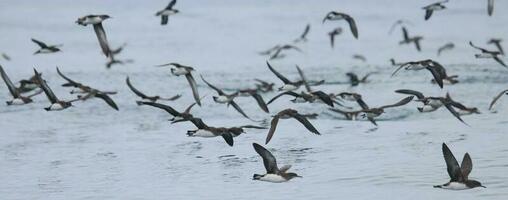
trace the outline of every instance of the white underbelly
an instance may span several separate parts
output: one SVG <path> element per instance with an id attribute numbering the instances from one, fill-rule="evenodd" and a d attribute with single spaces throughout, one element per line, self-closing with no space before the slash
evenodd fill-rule
<path id="1" fill-rule="evenodd" d="M 211 132 L 206 130 L 201 129 L 197 130 L 194 134 L 188 136 L 195 137 L 202 137 L 206 138 L 215 137 L 217 136 L 215 135 Z"/>
<path id="2" fill-rule="evenodd" d="M 280 88 L 282 89 L 280 90 L 285 91 L 292 91 L 298 89 L 298 87 L 294 85 L 288 84 L 286 84 Z"/>
<path id="3" fill-rule="evenodd" d="M 177 76 L 184 75 L 188 74 L 188 71 L 186 69 L 182 68 L 173 68 L 172 73 Z"/>
<path id="4" fill-rule="evenodd" d="M 438 109 L 440 107 L 434 107 L 427 105 L 420 107 L 417 109 L 421 112 L 432 112 Z"/>
<path id="5" fill-rule="evenodd" d="M 11 105 L 24 105 L 25 103 L 22 99 L 18 98 L 16 98 L 11 101 Z"/>
<path id="6" fill-rule="evenodd" d="M 258 180 L 263 181 L 276 183 L 280 183 L 288 181 L 289 180 L 284 179 L 282 176 L 274 174 L 267 174 L 265 175 Z"/>
<path id="7" fill-rule="evenodd" d="M 230 99 L 228 97 L 224 96 L 219 96 L 213 99 L 218 103 L 224 104 L 230 102 Z"/>
<path id="8" fill-rule="evenodd" d="M 465 185 L 466 184 L 456 182 L 452 182 L 450 183 L 446 186 L 443 185 L 442 187 L 443 189 L 456 190 L 460 190 L 471 189 Z"/>

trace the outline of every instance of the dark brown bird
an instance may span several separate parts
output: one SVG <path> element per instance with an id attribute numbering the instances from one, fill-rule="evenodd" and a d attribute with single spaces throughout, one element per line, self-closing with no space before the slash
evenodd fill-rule
<path id="1" fill-rule="evenodd" d="M 304 125 L 309 131 L 318 135 L 320 135 L 320 134 L 312 124 L 308 121 L 306 117 L 298 113 L 298 111 L 291 109 L 286 109 L 281 111 L 274 116 L 273 117 L 269 131 L 267 135 L 265 144 L 268 144 L 275 132 L 279 119 L 285 119 L 294 118 Z"/>

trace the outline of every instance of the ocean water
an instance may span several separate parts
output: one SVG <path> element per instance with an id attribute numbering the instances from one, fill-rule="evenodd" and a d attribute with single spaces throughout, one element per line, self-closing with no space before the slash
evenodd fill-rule
<path id="1" fill-rule="evenodd" d="M 118 91 L 113 97 L 121 110 L 115 111 L 98 99 L 75 103 L 74 107 L 58 112 L 47 112 L 42 108 L 50 105 L 44 95 L 37 96 L 34 103 L 23 106 L 0 106 L 0 199 L 312 199 L 447 199 L 506 199 L 508 183 L 508 99 L 501 99 L 492 112 L 487 109 L 493 97 L 508 87 L 508 70 L 491 60 L 479 60 L 473 57 L 478 52 L 467 44 L 470 40 L 479 46 L 495 48 L 485 43 L 491 37 L 506 38 L 508 15 L 502 10 L 508 6 L 507 1 L 497 1 L 493 16 L 488 18 L 485 1 L 468 0 L 448 2 L 447 10 L 436 12 L 429 21 L 423 21 L 424 11 L 420 8 L 434 1 L 375 0 L 315 1 L 241 1 L 225 0 L 203 1 L 178 1 L 176 8 L 182 12 L 171 17 L 167 26 L 160 26 L 160 18 L 153 15 L 169 1 L 8 1 L 0 1 L 0 51 L 8 54 L 13 60 L 0 62 L 13 81 L 31 77 L 34 68 L 41 72 L 59 98 L 72 99 L 68 88 L 59 87 L 65 82 L 56 73 L 56 67 L 71 78 L 99 89 Z M 286 96 L 269 105 L 270 114 L 263 113 L 252 98 L 241 97 L 235 100 L 252 119 L 269 121 L 272 115 L 286 108 L 294 108 L 303 113 L 319 113 L 318 119 L 310 120 L 323 135 L 318 136 L 310 133 L 295 120 L 281 120 L 272 141 L 266 146 L 274 155 L 280 165 L 291 164 L 291 171 L 304 177 L 279 184 L 252 181 L 253 173 L 264 173 L 263 161 L 252 148 L 252 142 L 263 144 L 268 131 L 252 129 L 235 138 L 235 145 L 231 148 L 220 138 L 194 138 L 186 136 L 186 131 L 195 128 L 191 123 L 169 124 L 169 114 L 154 108 L 136 105 L 137 98 L 124 83 L 128 75 L 134 85 L 144 93 L 165 96 L 182 94 L 182 98 L 166 103 L 181 111 L 194 101 L 185 78 L 172 76 L 168 68 L 158 68 L 153 65 L 174 62 L 194 66 L 199 93 L 204 97 L 202 107 L 194 107 L 192 113 L 212 126 L 235 126 L 258 123 L 244 118 L 232 108 L 214 103 L 211 97 L 216 94 L 199 79 L 199 75 L 221 88 L 231 90 L 253 87 L 255 77 L 282 85 L 266 66 L 267 58 L 257 53 L 277 44 L 290 42 L 300 35 L 306 24 L 312 24 L 307 43 L 297 44 L 304 52 L 288 51 L 286 58 L 270 61 L 272 66 L 292 80 L 299 77 L 294 65 L 298 64 L 311 80 L 327 80 L 326 84 L 313 88 L 332 93 L 348 91 L 361 93 L 369 106 L 380 106 L 393 103 L 405 97 L 393 91 L 401 88 L 418 90 L 429 96 L 445 95 L 448 91 L 456 101 L 479 108 L 481 114 L 462 117 L 469 126 L 460 123 L 445 108 L 431 113 L 418 113 L 416 101 L 399 108 L 390 109 L 378 119 L 378 128 L 366 120 L 348 121 L 321 104 L 292 104 Z M 443 141 L 447 144 L 460 162 L 464 153 L 470 153 L 474 166 L 470 178 L 481 181 L 487 188 L 458 191 L 439 190 L 431 187 L 449 181 L 441 149 Z M 108 14 L 113 17 L 103 23 L 112 47 L 128 44 L 118 59 L 134 59 L 133 63 L 105 69 L 106 59 L 101 53 L 95 34 L 91 27 L 78 26 L 73 21 L 86 14 Z M 431 58 L 443 64 L 450 75 L 459 75 L 459 84 L 446 86 L 442 89 L 430 83 L 432 76 L 426 71 L 408 72 L 402 71 L 394 77 L 389 77 L 394 69 L 388 61 L 391 57 L 401 62 Z M 408 27 L 410 35 L 423 35 L 422 52 L 417 52 L 413 46 L 399 46 L 402 34 L 398 27 L 392 34 L 387 34 L 392 23 L 402 18 L 413 22 Z M 326 13 L 332 10 L 344 12 L 355 18 L 359 31 L 359 40 L 354 39 L 345 21 L 321 22 Z M 35 38 L 51 44 L 62 44 L 62 52 L 48 55 L 31 55 L 38 49 L 29 39 Z M 351 71 L 362 75 L 373 71 L 368 83 L 353 87 L 341 83 L 348 80 L 344 73 Z M 336 38 L 334 50 L 330 48 L 327 32 L 341 26 L 345 31 Z M 437 57 L 437 49 L 449 41 L 455 43 L 456 48 Z M 4 83 L 0 85 L 0 101 L 11 100 Z M 353 54 L 363 54 L 367 59 L 367 63 L 353 59 Z M 274 92 L 262 95 L 266 101 L 275 96 Z"/>

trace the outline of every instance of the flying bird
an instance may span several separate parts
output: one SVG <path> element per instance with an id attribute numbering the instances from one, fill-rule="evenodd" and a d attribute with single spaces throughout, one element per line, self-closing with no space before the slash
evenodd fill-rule
<path id="1" fill-rule="evenodd" d="M 311 132 L 315 134 L 320 135 L 319 131 L 308 121 L 306 117 L 302 115 L 295 110 L 291 109 L 285 109 L 274 115 L 271 121 L 271 125 L 268 133 L 266 139 L 265 144 L 268 144 L 275 132 L 279 119 L 286 119 L 293 118 L 297 120 L 301 123 Z"/>
<path id="2" fill-rule="evenodd" d="M 451 50 L 455 48 L 455 45 L 453 43 L 449 42 L 450 43 L 447 43 L 439 48 L 437 52 L 437 55 L 440 56 L 443 51 L 447 51 Z"/>
<path id="3" fill-rule="evenodd" d="M 502 39 L 498 38 L 492 38 L 486 43 L 491 44 L 492 44 L 496 46 L 501 55 L 504 55 L 504 51 L 502 45 L 501 46 Z"/>
<path id="4" fill-rule="evenodd" d="M 22 105 L 27 104 L 32 102 L 34 101 L 30 98 L 42 92 L 42 90 L 31 95 L 27 96 L 22 96 L 20 90 L 14 86 L 14 85 L 6 73 L 1 65 L 0 66 L 0 74 L 6 85 L 13 99 L 5 102 L 8 105 Z"/>
<path id="5" fill-rule="evenodd" d="M 443 4 L 448 2 L 448 0 L 444 0 L 446 1 L 437 2 L 426 6 L 421 9 L 424 9 L 425 11 L 425 20 L 429 20 L 435 10 L 436 11 L 447 9 L 446 8 Z"/>
<path id="6" fill-rule="evenodd" d="M 172 15 L 179 13 L 179 10 L 175 9 L 173 9 L 174 5 L 176 4 L 176 0 L 172 0 L 163 10 L 159 11 L 154 15 L 156 16 L 160 16 L 161 18 L 161 25 L 166 25 L 168 22 L 169 16 Z"/>
<path id="7" fill-rule="evenodd" d="M 181 97 L 179 94 L 169 98 L 164 98 L 157 95 L 158 96 L 149 96 L 140 91 L 133 86 L 130 81 L 129 77 L 127 77 L 126 80 L 126 82 L 130 90 L 139 97 L 140 97 L 144 100 L 147 100 L 151 102 L 155 102 L 159 100 L 169 101 L 173 101 Z"/>
<path id="8" fill-rule="evenodd" d="M 417 36 L 409 37 L 409 35 L 407 29 L 404 27 L 402 27 L 403 36 L 403 40 L 399 42 L 399 45 L 406 44 L 414 43 L 417 50 L 420 51 L 421 51 L 421 47 L 420 42 L 423 38 L 422 36 Z"/>
<path id="9" fill-rule="evenodd" d="M 488 0 L 487 9 L 489 17 L 490 16 L 492 16 L 494 8 L 494 0 Z"/>
<path id="10" fill-rule="evenodd" d="M 508 95 L 508 89 L 506 90 L 504 90 L 494 97 L 489 106 L 489 110 L 493 110 L 492 109 L 494 105 L 502 96 L 507 95 Z"/>
<path id="11" fill-rule="evenodd" d="M 468 177 L 471 171 L 473 166 L 471 158 L 469 154 L 465 153 L 464 157 L 463 157 L 461 165 L 459 166 L 458 162 L 451 151 L 444 142 L 442 145 L 442 150 L 445 161 L 446 162 L 448 175 L 450 176 L 450 181 L 442 185 L 435 185 L 434 188 L 438 188 L 454 190 L 460 190 L 469 189 L 477 187 L 481 187 L 486 188 L 479 181 L 473 180 Z"/>
<path id="12" fill-rule="evenodd" d="M 499 56 L 501 55 L 501 52 L 499 51 L 492 51 L 476 46 L 470 41 L 469 43 L 472 47 L 481 51 L 481 54 L 475 54 L 475 57 L 478 58 L 491 58 L 493 59 L 500 64 L 505 67 L 508 68 L 508 66 L 503 62 Z"/>
<path id="13" fill-rule="evenodd" d="M 48 45 L 43 42 L 40 41 L 32 38 L 31 41 L 35 43 L 41 48 L 35 52 L 34 55 L 38 54 L 42 54 L 53 53 L 61 51 L 58 47 L 62 45 Z"/>
<path id="14" fill-rule="evenodd" d="M 37 78 L 41 88 L 43 90 L 51 104 L 51 105 L 45 108 L 43 108 L 47 111 L 60 111 L 72 106 L 72 102 L 80 100 L 79 98 L 74 100 L 66 101 L 58 99 L 51 89 L 47 84 L 45 80 L 43 80 L 40 73 L 39 74 L 35 68 L 34 72 Z"/>
<path id="15" fill-rule="evenodd" d="M 340 35 L 342 32 L 342 28 L 340 27 L 338 27 L 334 29 L 328 33 L 328 35 L 330 38 L 330 43 L 332 48 L 334 48 L 334 46 L 335 36 Z"/>
<path id="16" fill-rule="evenodd" d="M 106 57 L 110 56 L 111 52 L 107 39 L 105 31 L 103 27 L 102 22 L 107 19 L 112 18 L 108 15 L 86 15 L 88 16 L 84 16 L 77 19 L 76 23 L 83 26 L 87 26 L 88 24 L 92 24 L 95 32 L 97 36 L 99 43 L 103 53 Z"/>
<path id="17" fill-rule="evenodd" d="M 311 27 L 310 24 L 307 24 L 305 28 L 303 33 L 301 34 L 299 38 L 298 38 L 293 41 L 294 43 L 305 42 L 307 41 L 307 35 L 309 32 Z"/>
<path id="18" fill-rule="evenodd" d="M 392 73 L 392 77 L 401 69 L 418 71 L 419 70 L 426 69 L 431 72 L 432 76 L 433 75 L 434 79 L 441 89 L 442 87 L 443 89 L 443 78 L 444 80 L 448 76 L 445 69 L 442 65 L 437 62 L 430 59 L 426 59 L 428 60 L 424 60 L 407 62 L 401 65 Z"/>
<path id="19" fill-rule="evenodd" d="M 169 64 L 158 65 L 158 67 L 170 66 L 174 66 L 171 69 L 171 73 L 176 76 L 179 76 L 184 75 L 188 82 L 193 94 L 193 96 L 196 102 L 199 106 L 201 106 L 200 97 L 197 89 L 197 85 L 192 75 L 192 71 L 194 71 L 194 68 L 189 66 L 182 65 L 178 63 L 167 63 Z"/>
<path id="20" fill-rule="evenodd" d="M 357 26 L 355 21 L 352 17 L 347 14 L 334 11 L 332 11 L 328 13 L 327 14 L 323 20 L 323 23 L 328 20 L 331 21 L 342 20 L 346 20 L 348 23 L 350 27 L 352 33 L 355 38 L 358 39 L 358 31 Z"/>
<path id="21" fill-rule="evenodd" d="M 266 170 L 266 174 L 261 175 L 259 174 L 254 174 L 253 176 L 253 180 L 257 180 L 270 182 L 277 183 L 286 182 L 293 178 L 298 177 L 302 177 L 294 173 L 286 172 L 290 169 L 291 165 L 285 165 L 280 168 L 277 165 L 277 163 L 275 157 L 266 149 L 260 145 L 256 143 L 253 143 L 253 146 L 256 152 L 262 157 L 264 165 Z"/>

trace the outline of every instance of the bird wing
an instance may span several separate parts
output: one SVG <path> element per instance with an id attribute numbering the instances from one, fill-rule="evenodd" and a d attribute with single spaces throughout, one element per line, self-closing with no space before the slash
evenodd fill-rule
<path id="1" fill-rule="evenodd" d="M 468 178 L 468 176 L 472 170 L 473 165 L 472 162 L 470 155 L 467 153 L 466 153 L 463 158 L 461 165 L 461 170 L 462 176 L 466 181 Z"/>
<path id="2" fill-rule="evenodd" d="M 296 97 L 300 97 L 300 95 L 294 92 L 290 91 L 286 92 L 284 92 L 277 95 L 268 101 L 267 104 L 270 104 L 275 100 L 284 95 L 290 95 Z"/>
<path id="3" fill-rule="evenodd" d="M 116 104 L 109 96 L 109 95 L 106 94 L 101 92 L 99 92 L 94 95 L 95 97 L 103 99 L 107 104 L 116 110 L 119 110 L 118 106 Z"/>
<path id="4" fill-rule="evenodd" d="M 269 109 L 268 109 L 267 105 L 262 97 L 262 96 L 257 93 L 252 93 L 251 95 L 256 101 L 261 109 L 267 113 L 269 113 Z"/>
<path id="5" fill-rule="evenodd" d="M 256 152 L 262 157 L 265 168 L 267 172 L 267 173 L 276 174 L 279 172 L 279 171 L 275 157 L 266 149 L 260 145 L 256 143 L 253 143 L 253 146 Z"/>
<path id="6" fill-rule="evenodd" d="M 299 66 L 297 64 L 296 66 L 297 70 L 303 82 L 305 87 L 308 92 L 312 92 L 312 91 L 306 78 L 303 72 Z"/>
<path id="7" fill-rule="evenodd" d="M 199 129 L 205 129 L 209 127 L 203 122 L 201 118 L 193 118 L 189 120 Z"/>
<path id="8" fill-rule="evenodd" d="M 345 19 L 349 24 L 351 31 L 355 38 L 358 39 L 358 30 L 354 19 L 351 17 L 347 15 L 344 16 L 346 16 Z"/>
<path id="9" fill-rule="evenodd" d="M 226 95 L 223 91 L 210 83 L 205 80 L 201 74 L 201 79 L 211 88 L 216 91 L 219 95 Z"/>
<path id="10" fill-rule="evenodd" d="M 294 118 L 304 125 L 309 131 L 318 135 L 320 135 L 319 131 L 317 131 L 317 130 L 307 119 L 307 118 L 297 113 L 296 113 L 291 116 Z"/>
<path id="11" fill-rule="evenodd" d="M 489 106 L 489 110 L 491 110 L 494 105 L 498 100 L 499 99 L 505 94 L 508 94 L 508 89 L 506 90 L 505 90 L 501 92 L 496 96 L 494 98 L 490 104 Z"/>
<path id="12" fill-rule="evenodd" d="M 135 88 L 130 82 L 130 80 L 128 76 L 126 79 L 126 82 L 131 91 L 137 95 L 138 96 L 142 98 L 149 98 L 149 97 L 140 91 Z"/>
<path id="13" fill-rule="evenodd" d="M 368 109 L 369 107 L 363 100 L 361 97 L 356 100 L 358 104 L 359 104 L 362 109 Z"/>
<path id="14" fill-rule="evenodd" d="M 2 78 L 7 86 L 9 90 L 9 91 L 14 98 L 18 98 L 20 95 L 19 91 L 18 90 L 11 81 L 7 74 L 6 73 L 1 65 L 0 66 L 0 71 Z"/>
<path id="15" fill-rule="evenodd" d="M 442 150 L 445 161 L 447 166 L 447 170 L 449 175 L 451 179 L 451 181 L 458 181 L 463 180 L 462 175 L 461 169 L 458 163 L 453 154 L 444 142 L 442 145 Z"/>
<path id="16" fill-rule="evenodd" d="M 64 79 L 69 83 L 63 85 L 61 85 L 65 87 L 66 86 L 78 87 L 82 86 L 82 84 L 71 79 L 66 76 L 60 71 L 58 67 L 57 68 L 57 73 Z"/>
<path id="17" fill-rule="evenodd" d="M 146 105 L 158 108 L 164 110 L 173 116 L 178 116 L 182 113 L 180 113 L 171 107 L 171 106 L 163 104 L 152 102 L 139 101 L 139 104 Z"/>
<path id="18" fill-rule="evenodd" d="M 419 100 L 421 100 L 425 98 L 425 96 L 420 92 L 414 90 L 404 89 L 400 89 L 395 91 L 396 93 L 407 94 L 416 96 Z"/>
<path id="19" fill-rule="evenodd" d="M 404 27 L 402 27 L 403 37 L 404 40 L 409 40 L 408 32 L 406 28 Z"/>
<path id="20" fill-rule="evenodd" d="M 172 7 L 176 4 L 176 0 L 172 0 L 167 6 L 165 9 L 172 9 Z"/>
<path id="21" fill-rule="evenodd" d="M 98 23 L 93 25 L 95 31 L 100 45 L 103 52 L 106 57 L 109 57 L 110 53 L 110 50 L 106 35 L 106 34 L 102 25 L 102 23 Z"/>
<path id="22" fill-rule="evenodd" d="M 410 102 L 411 102 L 411 101 L 414 97 L 415 96 L 410 96 L 408 97 L 407 97 L 394 104 L 382 106 L 380 108 L 382 109 L 395 107 L 402 106 Z"/>
<path id="23" fill-rule="evenodd" d="M 161 25 L 166 25 L 168 22 L 169 16 L 167 15 L 161 15 Z"/>
<path id="24" fill-rule="evenodd" d="M 460 121 L 465 124 L 467 125 L 468 124 L 464 122 L 461 118 L 459 113 L 457 112 L 456 111 L 451 104 L 451 103 L 447 102 L 450 100 L 441 100 L 444 105 L 449 111 L 453 115 Z"/>
<path id="25" fill-rule="evenodd" d="M 493 12 L 494 6 L 494 0 L 488 0 L 488 5 L 487 7 L 488 11 L 488 15 L 491 16 Z"/>
<path id="26" fill-rule="evenodd" d="M 236 102 L 232 100 L 232 101 L 229 102 L 229 104 L 233 106 L 236 110 L 246 118 L 250 119 L 244 112 Z"/>
<path id="27" fill-rule="evenodd" d="M 303 33 L 301 34 L 300 39 L 305 39 L 307 34 L 309 33 L 310 29 L 310 24 L 307 24 Z"/>
<path id="28" fill-rule="evenodd" d="M 281 80 L 286 84 L 289 84 L 293 82 L 290 81 L 285 77 L 274 69 L 269 63 L 270 62 L 266 62 L 268 67 L 272 73 L 273 73 Z"/>
<path id="29" fill-rule="evenodd" d="M 433 10 L 431 9 L 425 9 L 426 11 L 425 16 L 425 20 L 428 20 L 431 16 L 433 12 Z"/>
<path id="30" fill-rule="evenodd" d="M 196 102 L 199 106 L 201 106 L 200 97 L 197 89 L 197 85 L 195 81 L 195 80 L 190 72 L 185 75 L 185 76 L 187 80 L 188 81 L 190 86 L 193 93 L 193 96 Z"/>
<path id="31" fill-rule="evenodd" d="M 507 68 L 508 68 L 508 67 L 498 56 L 494 56 L 493 59 L 503 66 Z"/>
<path id="32" fill-rule="evenodd" d="M 421 51 L 421 49 L 420 40 L 414 40 L 415 48 L 416 46 L 417 51 Z"/>
<path id="33" fill-rule="evenodd" d="M 277 113 L 277 115 L 275 115 L 271 121 L 271 125 L 266 138 L 265 143 L 266 145 L 270 141 L 274 134 L 280 117 Z"/>
<path id="34" fill-rule="evenodd" d="M 316 92 L 312 92 L 312 94 L 317 96 L 318 98 L 331 107 L 334 107 L 334 105 L 333 101 L 328 94 L 327 94 L 322 91 L 314 91 Z"/>
<path id="35" fill-rule="evenodd" d="M 44 43 L 38 40 L 32 38 L 31 41 L 32 41 L 37 44 L 40 48 L 48 48 L 48 46 Z"/>
<path id="36" fill-rule="evenodd" d="M 52 104 L 58 102 L 58 99 L 51 89 L 50 89 L 45 80 L 43 80 L 39 73 L 34 68 L 34 72 L 37 77 L 39 83 L 41 88 L 42 88 L 47 97 Z"/>
<path id="37" fill-rule="evenodd" d="M 434 79 L 441 89 L 442 87 L 443 89 L 443 79 L 444 77 L 442 75 L 435 66 L 427 66 L 426 69 L 428 69 L 432 74 L 434 78 Z"/>

